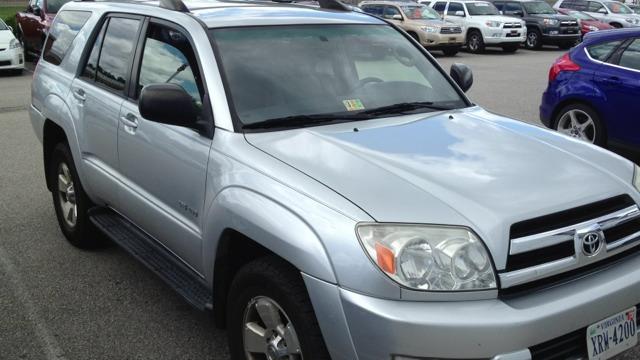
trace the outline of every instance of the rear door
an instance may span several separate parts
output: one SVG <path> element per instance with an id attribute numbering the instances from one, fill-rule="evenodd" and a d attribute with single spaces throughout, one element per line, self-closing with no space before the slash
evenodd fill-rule
<path id="1" fill-rule="evenodd" d="M 595 74 L 595 79 L 600 89 L 604 91 L 607 100 L 605 104 L 606 110 L 602 113 L 606 118 L 606 122 L 609 138 L 629 144 L 640 144 L 640 126 L 637 121 L 637 116 L 640 112 L 640 39 L 636 38 L 629 41 L 618 49 L 602 67 Z"/>
<path id="2" fill-rule="evenodd" d="M 143 18 L 136 16 L 114 14 L 107 17 L 92 35 L 93 40 L 92 45 L 85 55 L 87 57 L 78 77 L 74 81 L 71 88 L 72 102 L 79 120 L 83 136 L 79 137 L 80 145 L 92 194 L 111 206 L 117 206 L 119 174 L 119 168 L 117 152 L 117 133 L 120 111 L 128 84 L 131 65 Z"/>
<path id="3" fill-rule="evenodd" d="M 129 98 L 124 102 L 119 115 L 118 146 L 119 165 L 125 180 L 122 195 L 123 206 L 120 211 L 154 237 L 198 272 L 202 272 L 201 214 L 203 214 L 207 164 L 212 139 L 192 129 L 157 123 L 143 118 L 138 109 L 138 99 L 143 88 L 147 85 L 169 83 L 178 84 L 187 91 L 196 107 L 200 109 L 200 118 L 213 127 L 210 106 L 204 106 L 205 91 L 201 68 L 188 32 L 176 25 L 164 21 L 151 19 L 144 33 L 134 68 L 132 85 Z"/>

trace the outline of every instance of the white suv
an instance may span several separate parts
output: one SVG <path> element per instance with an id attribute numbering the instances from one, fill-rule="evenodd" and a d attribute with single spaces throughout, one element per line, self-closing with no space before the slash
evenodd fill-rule
<path id="1" fill-rule="evenodd" d="M 489 2 L 483 1 L 436 1 L 431 4 L 432 8 L 442 15 L 444 20 L 456 23 L 460 25 L 466 29 L 466 46 L 468 51 L 475 53 L 483 52 L 486 46 L 491 46 L 500 47 L 507 52 L 515 52 L 526 39 L 526 35 L 527 31 L 525 22 L 520 19 L 512 17 L 502 16 L 496 7 Z"/>

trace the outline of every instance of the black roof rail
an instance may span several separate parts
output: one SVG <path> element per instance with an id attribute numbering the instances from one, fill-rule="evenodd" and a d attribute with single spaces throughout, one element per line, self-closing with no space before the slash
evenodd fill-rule
<path id="1" fill-rule="evenodd" d="M 333 10 L 344 11 L 352 11 L 352 7 L 349 6 L 345 4 L 338 0 L 318 0 L 318 2 L 320 6 L 320 8 Z"/>
<path id="2" fill-rule="evenodd" d="M 190 12 L 186 5 L 180 0 L 160 0 L 159 5 L 161 8 L 165 8 L 171 10 L 188 13 L 189 12 Z"/>

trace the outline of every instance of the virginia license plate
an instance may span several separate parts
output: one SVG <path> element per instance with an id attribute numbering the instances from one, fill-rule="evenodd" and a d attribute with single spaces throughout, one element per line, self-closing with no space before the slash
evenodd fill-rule
<path id="1" fill-rule="evenodd" d="M 636 308 L 634 307 L 610 317 L 588 327 L 586 336 L 589 358 L 591 360 L 603 360 L 608 359 L 624 351 L 633 347 L 638 343 L 638 339 L 636 321 Z"/>

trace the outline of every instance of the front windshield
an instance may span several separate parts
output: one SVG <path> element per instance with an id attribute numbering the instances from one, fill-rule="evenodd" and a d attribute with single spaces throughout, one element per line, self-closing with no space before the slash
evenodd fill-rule
<path id="1" fill-rule="evenodd" d="M 566 14 L 577 19 L 582 20 L 596 20 L 595 18 L 583 12 L 579 11 L 570 11 Z"/>
<path id="2" fill-rule="evenodd" d="M 399 104 L 410 105 L 406 110 L 412 113 L 466 107 L 467 103 L 437 68 L 410 42 L 398 31 L 387 25 L 290 25 L 212 29 L 211 33 L 220 57 L 235 117 L 247 128 L 251 124 L 265 128 L 262 124 L 276 124 L 284 120 L 297 122 L 294 126 L 311 126 L 307 122 L 312 116 L 315 122 L 332 118 L 352 121 L 391 116 L 389 111 L 381 108 Z M 396 115 L 407 111 L 396 111 Z"/>
<path id="3" fill-rule="evenodd" d="M 492 4 L 488 2 L 470 2 L 466 4 L 467 8 L 469 14 L 473 16 L 492 15 L 499 15 L 499 10 Z"/>
<path id="4" fill-rule="evenodd" d="M 47 5 L 47 9 L 46 9 L 48 13 L 57 13 L 63 5 L 70 1 L 71 0 L 48 0 Z"/>
<path id="5" fill-rule="evenodd" d="M 617 2 L 607 2 L 605 4 L 609 10 L 613 13 L 618 14 L 634 14 L 634 12 L 624 4 Z"/>
<path id="6" fill-rule="evenodd" d="M 540 1 L 538 2 L 523 2 L 523 4 L 528 14 L 556 14 L 556 12 L 549 4 L 545 2 Z"/>
<path id="7" fill-rule="evenodd" d="M 431 8 L 423 5 L 402 5 L 401 7 L 403 12 L 407 18 L 414 20 L 440 20 L 441 18 L 437 12 Z"/>

